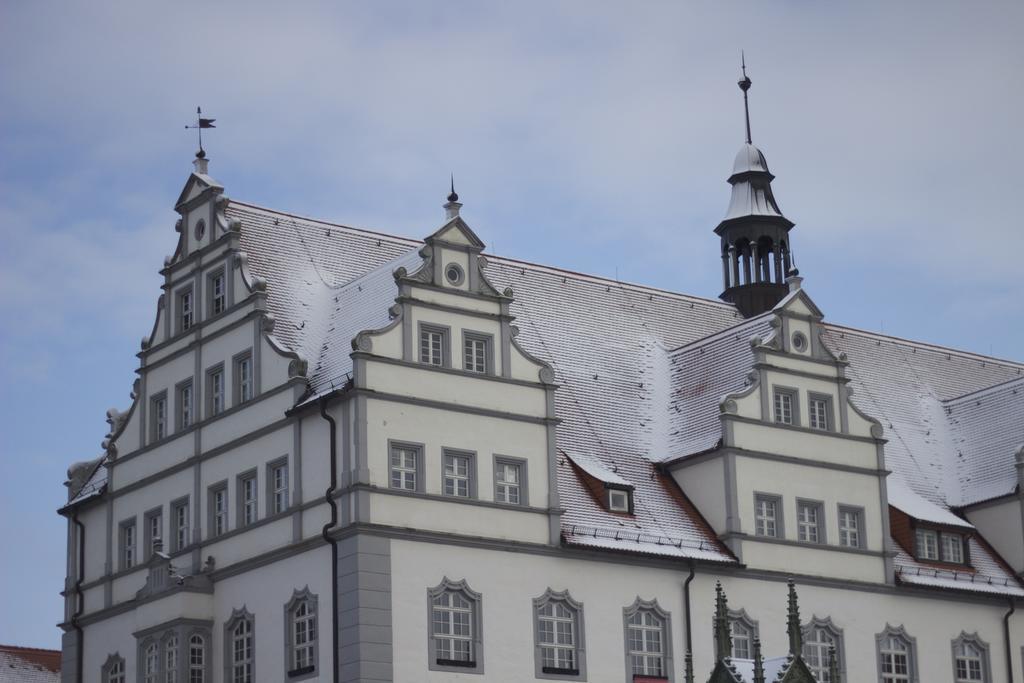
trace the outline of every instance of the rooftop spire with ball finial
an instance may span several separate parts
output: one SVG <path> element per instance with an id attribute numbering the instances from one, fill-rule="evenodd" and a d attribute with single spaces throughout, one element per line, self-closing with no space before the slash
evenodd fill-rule
<path id="1" fill-rule="evenodd" d="M 450 220 L 458 216 L 462 205 L 459 201 L 459 197 L 454 188 L 454 177 L 451 173 L 450 180 L 450 193 L 447 198 L 447 202 L 444 206 L 446 214 L 446 219 Z"/>
<path id="2" fill-rule="evenodd" d="M 747 75 L 745 69 L 745 54 L 741 50 L 741 66 L 743 77 L 737 84 L 743 92 L 744 100 L 745 117 L 746 127 L 746 140 L 747 144 L 752 144 L 751 127 L 750 122 L 748 96 L 747 94 L 752 84 L 751 80 Z"/>

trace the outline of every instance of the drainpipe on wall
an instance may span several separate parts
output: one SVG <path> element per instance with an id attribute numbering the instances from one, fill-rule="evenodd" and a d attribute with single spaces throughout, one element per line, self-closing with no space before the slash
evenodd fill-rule
<path id="1" fill-rule="evenodd" d="M 336 441 L 336 422 L 326 411 L 327 397 L 320 400 L 320 416 L 329 423 L 329 438 L 330 482 L 325 494 L 325 501 L 331 507 L 331 520 L 323 526 L 322 533 L 323 538 L 331 547 L 332 573 L 331 577 L 332 593 L 332 638 L 333 650 L 332 655 L 333 683 L 339 683 L 340 678 L 339 661 L 338 656 L 339 652 L 338 593 L 338 570 L 337 541 L 331 536 L 330 531 L 338 524 L 338 513 L 337 504 L 334 498 L 337 482 Z"/>
<path id="2" fill-rule="evenodd" d="M 84 631 L 78 621 L 84 610 L 84 598 L 81 588 L 84 578 L 84 562 L 85 528 L 78 518 L 77 508 L 72 514 L 72 523 L 78 530 L 78 563 L 76 574 L 75 592 L 77 601 L 76 610 L 72 615 L 70 621 L 77 634 L 76 673 L 77 683 L 83 683 L 84 677 Z"/>
<path id="3" fill-rule="evenodd" d="M 1004 616 L 1003 620 L 1004 642 L 1005 654 L 1007 673 L 1007 679 L 1008 683 L 1013 683 L 1013 673 L 1011 645 L 1009 625 L 1010 617 L 1014 614 L 1015 610 L 1014 600 L 1011 598 L 1009 601 L 1009 610 Z"/>
<path id="4" fill-rule="evenodd" d="M 694 683 L 693 672 L 692 647 L 691 621 L 690 584 L 694 578 L 695 574 L 695 566 L 692 561 L 689 566 L 689 574 L 683 585 L 684 599 L 684 608 L 686 635 L 685 669 L 684 676 L 685 683 Z"/>

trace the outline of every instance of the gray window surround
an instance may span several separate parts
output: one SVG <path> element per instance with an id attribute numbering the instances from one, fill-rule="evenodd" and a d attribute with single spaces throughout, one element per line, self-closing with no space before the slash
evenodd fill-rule
<path id="1" fill-rule="evenodd" d="M 239 528 L 250 526 L 260 520 L 259 508 L 258 481 L 258 472 L 257 468 L 252 468 L 241 473 L 236 476 L 236 527 Z M 254 498 L 253 503 L 255 508 L 252 519 L 246 520 L 245 508 L 246 500 L 245 501 L 244 491 L 246 484 L 250 481 L 254 481 L 252 489 Z"/>
<path id="2" fill-rule="evenodd" d="M 783 500 L 781 495 L 773 493 L 754 491 L 754 506 L 753 535 L 755 538 L 761 536 L 771 538 L 785 538 L 785 532 Z M 761 534 L 757 532 L 758 503 L 763 500 L 773 502 L 775 507 L 775 517 L 776 529 L 774 534 Z"/>
<path id="3" fill-rule="evenodd" d="M 230 510 L 228 490 L 228 481 L 225 479 L 213 484 L 208 487 L 207 504 L 207 538 L 212 539 L 224 534 L 230 529 L 229 518 L 229 510 Z M 225 497 L 225 502 L 223 511 L 224 521 L 220 532 L 217 531 L 216 524 L 216 517 L 215 500 L 217 492 L 223 492 Z"/>
<path id="4" fill-rule="evenodd" d="M 865 511 L 863 507 L 850 505 L 839 503 L 837 506 L 837 529 L 844 512 L 850 512 L 854 513 L 857 519 L 858 531 L 858 544 L 854 546 L 844 546 L 842 542 L 842 532 L 840 531 L 837 537 L 837 542 L 842 546 L 863 549 L 867 549 L 867 539 L 865 525 Z"/>
<path id="5" fill-rule="evenodd" d="M 586 646 L 584 620 L 584 605 L 572 598 L 568 590 L 562 591 L 553 591 L 549 586 L 541 596 L 533 599 L 533 608 L 535 679 L 587 681 L 586 656 Z M 544 672 L 542 649 L 540 641 L 540 609 L 552 602 L 564 604 L 573 613 L 575 630 L 575 649 L 576 673 L 552 671 Z"/>
<path id="6" fill-rule="evenodd" d="M 123 683 L 127 683 L 126 660 L 116 652 L 108 655 L 105 661 L 101 666 L 101 677 L 100 679 L 102 683 L 115 683 L 119 681 Z M 118 664 L 120 665 L 119 679 L 111 679 L 111 669 Z"/>
<path id="7" fill-rule="evenodd" d="M 190 524 L 191 520 L 190 499 L 188 495 L 172 500 L 169 507 L 170 511 L 170 516 L 168 521 L 169 529 L 169 543 L 165 543 L 165 550 L 172 552 L 179 552 L 185 549 L 190 543 L 191 528 Z M 179 528 L 177 523 L 179 510 L 184 510 L 184 543 L 179 543 Z"/>
<path id="8" fill-rule="evenodd" d="M 475 451 L 471 451 L 453 448 L 443 447 L 442 451 L 441 474 L 441 495 L 448 497 L 452 497 L 476 499 L 478 496 L 477 455 Z M 467 475 L 468 479 L 468 490 L 467 495 L 461 496 L 456 493 L 446 493 L 447 473 L 447 465 L 446 461 L 448 456 L 462 457 L 468 459 Z"/>
<path id="9" fill-rule="evenodd" d="M 254 615 L 248 611 L 244 604 L 241 609 L 233 609 L 229 618 L 225 621 L 223 629 L 223 655 L 224 683 L 233 683 L 232 670 L 234 662 L 233 657 L 233 631 L 240 622 L 247 621 L 249 625 L 249 634 L 251 653 L 251 681 L 257 681 L 255 662 L 255 624 Z"/>
<path id="10" fill-rule="evenodd" d="M 316 677 L 318 673 L 319 655 L 319 642 L 321 631 L 319 622 L 320 614 L 318 607 L 318 596 L 312 593 L 307 585 L 301 590 L 294 590 L 292 597 L 284 606 L 284 625 L 285 651 L 284 665 L 285 681 L 299 681 Z M 295 653 L 294 622 L 294 613 L 301 603 L 305 603 L 309 606 L 315 621 L 315 635 L 311 641 L 313 665 L 297 669 L 292 668 Z"/>
<path id="11" fill-rule="evenodd" d="M 165 439 L 171 434 L 169 416 L 169 407 L 167 401 L 167 390 L 162 390 L 151 395 L 149 402 L 149 420 L 150 422 L 148 431 L 150 443 L 154 443 Z M 157 407 L 161 402 L 163 406 L 162 435 L 160 432 L 160 424 Z"/>
<path id="12" fill-rule="evenodd" d="M 884 630 L 875 636 L 876 646 L 876 664 L 879 683 L 884 683 L 882 668 L 882 647 L 883 641 L 890 637 L 895 637 L 903 641 L 907 647 L 908 681 L 914 683 L 919 682 L 916 647 L 916 639 L 910 636 L 902 625 L 898 627 L 893 627 L 887 623 Z"/>
<path id="13" fill-rule="evenodd" d="M 175 334 L 181 334 L 193 328 L 197 320 L 195 303 L 194 289 L 193 284 L 190 283 L 175 290 L 174 301 L 175 301 L 174 324 L 173 328 Z M 186 322 L 185 303 L 185 297 L 187 296 L 189 300 L 189 307 L 187 320 Z"/>
<path id="14" fill-rule="evenodd" d="M 425 454 L 425 445 L 421 443 L 388 439 L 388 462 L 387 478 L 388 488 L 395 488 L 408 491 L 425 492 L 424 464 Z M 414 489 L 407 489 L 403 487 L 395 487 L 392 482 L 392 455 L 396 449 L 400 449 L 411 450 L 415 452 L 415 474 L 416 480 Z"/>
<path id="15" fill-rule="evenodd" d="M 120 571 L 124 571 L 136 568 L 142 564 L 139 560 L 139 544 L 137 523 L 137 519 L 134 515 L 133 517 L 120 521 L 118 527 L 118 555 L 119 559 L 118 564 Z M 126 541 L 127 528 L 131 528 L 132 543 L 130 544 L 131 552 L 131 562 L 128 561 L 128 555 L 129 545 Z"/>
<path id="16" fill-rule="evenodd" d="M 279 514 L 288 510 L 291 504 L 290 493 L 289 487 L 291 482 L 291 475 L 288 455 L 283 455 L 267 463 L 265 472 L 266 486 L 266 502 L 265 506 L 267 516 Z M 284 468 L 285 479 L 284 498 L 283 507 L 278 509 L 274 477 L 275 472 L 280 466 Z"/>
<path id="17" fill-rule="evenodd" d="M 832 640 L 836 654 L 836 658 L 841 680 L 846 680 L 846 672 L 845 643 L 842 629 L 835 625 L 830 616 L 823 619 L 814 616 L 809 623 L 802 626 L 802 629 L 805 647 L 807 646 L 809 638 L 813 631 L 818 630 L 822 630 L 829 634 Z"/>
<path id="18" fill-rule="evenodd" d="M 152 557 L 154 536 L 153 536 L 151 527 L 153 518 L 159 519 L 160 533 L 158 537 L 162 544 L 164 539 L 163 524 L 163 507 L 162 505 L 146 511 L 143 516 L 144 520 L 144 539 L 143 552 L 140 556 L 141 562 L 147 562 Z M 167 548 L 163 545 L 163 551 L 166 552 Z"/>
<path id="19" fill-rule="evenodd" d="M 793 349 L 797 352 L 802 353 L 808 349 L 809 344 L 806 336 L 800 331 L 795 331 L 791 336 L 790 342 Z"/>
<path id="20" fill-rule="evenodd" d="M 801 422 L 799 396 L 799 388 L 777 385 L 773 385 L 771 399 L 771 422 L 786 425 L 797 426 L 801 426 Z M 792 422 L 781 422 L 776 420 L 775 401 L 776 395 L 789 395 L 792 412 Z"/>
<path id="21" fill-rule="evenodd" d="M 205 391 L 206 417 L 209 418 L 222 413 L 227 409 L 227 392 L 225 371 L 223 362 L 208 367 L 205 371 L 206 382 L 205 385 Z M 214 378 L 219 372 L 221 383 L 221 403 L 220 410 L 215 410 L 214 401 Z"/>
<path id="22" fill-rule="evenodd" d="M 181 431 L 190 427 L 197 422 L 195 410 L 195 387 L 193 379 L 191 377 L 178 383 L 175 387 L 175 422 L 177 431 Z M 188 408 L 189 420 L 185 422 L 184 415 L 186 406 Z M 186 388 L 191 396 L 186 397 L 185 392 Z"/>
<path id="23" fill-rule="evenodd" d="M 494 350 L 494 335 L 486 333 L 463 329 L 462 336 L 462 370 L 476 374 L 495 375 Z M 466 356 L 466 346 L 471 341 L 479 341 L 483 342 L 485 359 L 483 372 L 479 372 L 466 367 L 465 354 Z"/>
<path id="24" fill-rule="evenodd" d="M 814 545 L 824 545 L 828 543 L 827 538 L 825 518 L 825 505 L 824 501 L 800 498 L 796 498 L 796 514 L 797 540 L 803 543 Z M 816 509 L 817 517 L 816 521 L 817 533 L 817 541 L 811 541 L 799 538 L 801 531 L 801 526 L 800 511 L 805 507 Z"/>
<path id="25" fill-rule="evenodd" d="M 989 646 L 985 641 L 981 640 L 976 632 L 971 634 L 961 631 L 960 635 L 955 639 L 951 641 L 951 645 L 953 672 L 954 681 L 957 681 L 956 672 L 957 648 L 962 644 L 966 643 L 975 646 L 979 651 L 981 663 L 981 683 L 992 683 L 992 675 Z"/>
<path id="26" fill-rule="evenodd" d="M 195 636 L 200 636 L 203 640 L 202 646 L 203 658 L 203 669 L 205 673 L 205 681 L 209 683 L 213 683 L 212 672 L 212 635 L 210 630 L 193 629 L 186 634 L 186 638 L 183 644 L 183 656 L 185 660 L 185 667 L 183 671 L 182 683 L 192 679 L 184 677 L 191 674 L 191 660 L 192 648 L 194 644 L 192 641 Z"/>
<path id="27" fill-rule="evenodd" d="M 232 405 L 236 406 L 251 400 L 257 396 L 255 381 L 255 369 L 253 365 L 253 350 L 251 347 L 241 352 L 236 354 L 232 358 L 232 385 L 233 389 L 232 394 Z M 242 395 L 242 363 L 248 361 L 249 371 L 249 396 L 243 400 Z"/>
<path id="28" fill-rule="evenodd" d="M 751 617 L 744 608 L 738 609 L 730 609 L 728 612 L 728 620 L 731 636 L 734 635 L 734 624 L 741 624 L 750 632 L 750 641 L 748 645 L 751 649 L 751 655 L 752 657 L 753 640 L 759 638 L 759 622 Z M 733 645 L 732 656 L 738 656 L 735 651 L 735 639 Z"/>
<path id="29" fill-rule="evenodd" d="M 227 277 L 225 268 L 221 266 L 207 273 L 206 278 L 207 304 L 206 315 L 207 319 L 219 316 L 226 312 L 229 306 L 227 298 Z M 215 312 L 215 303 L 214 281 L 219 277 L 224 279 L 222 299 L 222 306 L 220 312 Z"/>
<path id="30" fill-rule="evenodd" d="M 657 600 L 646 601 L 637 596 L 633 604 L 623 609 L 623 640 L 626 682 L 630 683 L 634 681 L 629 651 L 629 620 L 636 612 L 647 611 L 653 612 L 662 621 L 662 633 L 661 640 L 662 644 L 663 672 L 665 680 L 673 682 L 675 672 L 673 663 L 671 623 L 671 614 L 660 607 Z"/>
<path id="31" fill-rule="evenodd" d="M 428 670 L 462 673 L 484 674 L 484 643 L 482 629 L 483 622 L 482 613 L 482 595 L 470 589 L 465 580 L 451 581 L 446 575 L 438 585 L 427 590 L 427 636 Z M 459 593 L 470 603 L 472 609 L 471 620 L 472 666 L 454 665 L 446 662 L 450 660 L 438 660 L 433 624 L 434 598 L 445 593 Z"/>
<path id="32" fill-rule="evenodd" d="M 808 427 L 820 431 L 824 431 L 831 432 L 835 431 L 835 424 L 833 399 L 831 395 L 817 392 L 808 392 Z M 813 401 L 822 401 L 825 405 L 825 416 L 826 420 L 824 428 L 816 427 L 812 427 L 810 422 L 812 413 L 811 407 Z"/>
<path id="33" fill-rule="evenodd" d="M 453 286 L 461 286 L 465 280 L 465 271 L 458 263 L 450 262 L 444 265 L 445 281 Z M 456 278 L 449 277 L 449 272 L 453 270 L 456 271 Z"/>
<path id="34" fill-rule="evenodd" d="M 504 505 L 527 507 L 529 506 L 528 471 L 528 461 L 524 458 L 495 454 L 493 457 L 493 463 L 492 476 L 494 488 L 493 493 L 493 498 L 494 502 Z M 498 500 L 498 490 L 497 471 L 499 464 L 505 464 L 519 466 L 519 497 L 520 499 L 518 503 L 512 503 Z"/>
<path id="35" fill-rule="evenodd" d="M 423 322 L 419 322 L 415 350 L 415 357 L 419 363 L 427 365 L 432 365 L 436 366 L 438 364 L 428 363 L 422 359 L 422 345 L 423 335 L 428 332 L 437 333 L 441 335 L 442 344 L 441 355 L 441 364 L 437 367 L 452 368 L 451 351 L 451 328 L 447 326 Z"/>

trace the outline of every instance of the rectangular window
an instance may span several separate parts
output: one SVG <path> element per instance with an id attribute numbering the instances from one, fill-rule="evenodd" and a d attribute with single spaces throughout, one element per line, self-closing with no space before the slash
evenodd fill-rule
<path id="1" fill-rule="evenodd" d="M 774 418 L 776 423 L 791 425 L 797 424 L 794 411 L 795 401 L 795 392 L 790 390 L 774 389 Z"/>
<path id="2" fill-rule="evenodd" d="M 608 507 L 610 511 L 623 512 L 629 512 L 630 508 L 629 491 L 618 489 L 608 489 Z"/>
<path id="3" fill-rule="evenodd" d="M 210 308 L 210 315 L 213 316 L 220 314 L 226 309 L 226 280 L 224 270 L 219 270 L 209 276 Z"/>
<path id="4" fill-rule="evenodd" d="M 464 332 L 464 369 L 468 371 L 482 374 L 490 372 L 490 336 L 466 332 Z"/>
<path id="5" fill-rule="evenodd" d="M 919 559 L 932 560 L 939 560 L 938 543 L 938 535 L 936 531 L 925 529 L 916 529 L 916 544 L 917 556 Z"/>
<path id="6" fill-rule="evenodd" d="M 756 494 L 755 499 L 755 534 L 759 536 L 776 537 L 782 537 L 781 529 L 780 508 L 781 499 L 775 496 Z"/>
<path id="7" fill-rule="evenodd" d="M 120 548 L 121 570 L 131 569 L 137 563 L 137 544 L 136 523 L 135 518 L 122 522 L 120 526 Z"/>
<path id="8" fill-rule="evenodd" d="M 144 549 L 145 547 L 144 559 L 148 560 L 155 552 L 164 550 L 163 545 L 163 529 L 162 508 L 156 508 L 145 513 L 145 532 Z"/>
<path id="9" fill-rule="evenodd" d="M 183 430 L 191 426 L 193 421 L 193 385 L 191 379 L 178 385 L 177 393 L 178 428 Z"/>
<path id="10" fill-rule="evenodd" d="M 162 392 L 151 399 L 151 439 L 154 441 L 159 441 L 167 436 L 167 403 L 166 392 Z"/>
<path id="11" fill-rule="evenodd" d="M 823 507 L 821 503 L 808 501 L 798 501 L 797 505 L 798 519 L 798 540 L 809 543 L 825 543 L 823 512 Z"/>
<path id="12" fill-rule="evenodd" d="M 187 547 L 189 542 L 189 506 L 188 499 L 186 498 L 171 503 L 171 513 L 172 535 L 173 545 L 172 550 L 176 552 L 180 551 Z"/>
<path id="13" fill-rule="evenodd" d="M 962 536 L 958 534 L 948 533 L 941 533 L 941 559 L 946 562 L 964 564 L 963 540 Z"/>
<path id="14" fill-rule="evenodd" d="M 228 529 L 228 494 L 226 482 L 221 482 L 210 489 L 210 536 L 215 537 L 224 534 Z"/>
<path id="15" fill-rule="evenodd" d="M 860 548 L 864 547 L 863 542 L 863 512 L 858 508 L 840 506 L 838 515 L 839 535 L 839 544 L 845 547 Z"/>
<path id="16" fill-rule="evenodd" d="M 516 505 L 526 505 L 525 486 L 525 461 L 496 457 L 494 473 L 495 479 L 495 502 Z"/>
<path id="17" fill-rule="evenodd" d="M 214 416 L 220 414 L 225 409 L 225 394 L 224 373 L 222 364 L 212 368 L 207 371 L 207 401 L 208 407 L 207 411 L 209 416 Z"/>
<path id="18" fill-rule="evenodd" d="M 831 398 L 826 396 L 818 395 L 811 395 L 809 399 L 809 424 L 810 428 L 819 430 L 828 431 L 832 429 L 831 404 Z"/>
<path id="19" fill-rule="evenodd" d="M 268 464 L 267 468 L 268 498 L 271 508 L 270 514 L 276 514 L 281 513 L 288 509 L 289 504 L 288 485 L 288 463 L 286 457 Z"/>
<path id="20" fill-rule="evenodd" d="M 444 455 L 443 490 L 445 495 L 460 497 L 470 497 L 473 493 L 472 479 L 473 471 L 473 454 L 445 450 Z"/>
<path id="21" fill-rule="evenodd" d="M 238 503 L 239 507 L 237 521 L 238 526 L 247 526 L 257 522 L 258 516 L 257 477 L 255 472 L 250 472 L 239 476 L 238 481 Z"/>
<path id="22" fill-rule="evenodd" d="M 252 399 L 254 395 L 253 368 L 251 352 L 246 352 L 236 357 L 234 366 L 235 370 L 235 391 L 236 405 Z"/>
<path id="23" fill-rule="evenodd" d="M 446 328 L 421 324 L 420 328 L 419 351 L 420 362 L 437 366 L 447 366 L 448 330 Z"/>
<path id="24" fill-rule="evenodd" d="M 474 641 L 475 603 L 462 593 L 448 590 L 432 597 L 432 627 L 435 663 L 442 666 L 464 666 L 468 668 L 476 665 Z"/>
<path id="25" fill-rule="evenodd" d="M 537 608 L 537 639 L 541 657 L 541 672 L 547 674 L 557 674 L 565 676 L 578 676 L 580 671 L 577 653 L 577 609 L 564 601 L 550 601 Z"/>
<path id="26" fill-rule="evenodd" d="M 190 287 L 178 293 L 178 331 L 183 332 L 189 330 L 192 326 L 194 322 L 194 310 L 193 293 Z"/>
<path id="27" fill-rule="evenodd" d="M 666 676 L 666 670 L 664 658 L 666 637 L 663 620 L 652 610 L 638 610 L 627 619 L 627 648 L 633 677 L 645 677 L 662 678 Z"/>
<path id="28" fill-rule="evenodd" d="M 393 444 L 390 449 L 390 484 L 391 488 L 413 491 L 419 490 L 420 478 L 419 468 L 421 464 L 422 450 L 419 446 Z"/>

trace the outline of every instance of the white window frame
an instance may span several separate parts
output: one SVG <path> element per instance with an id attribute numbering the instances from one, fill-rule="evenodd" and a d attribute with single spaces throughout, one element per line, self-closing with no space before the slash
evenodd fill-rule
<path id="1" fill-rule="evenodd" d="M 637 597 L 633 604 L 623 610 L 625 665 L 626 682 L 631 683 L 635 676 L 661 677 L 674 681 L 674 667 L 672 661 L 671 615 L 657 604 L 657 600 L 647 601 Z M 658 634 L 658 649 L 653 649 L 654 633 Z M 641 623 L 637 624 L 633 621 L 638 619 Z M 652 624 L 647 621 L 657 622 Z"/>
<path id="2" fill-rule="evenodd" d="M 839 683 L 829 680 L 829 662 L 830 652 L 834 649 L 841 680 L 846 680 L 845 671 L 845 661 L 843 631 L 834 624 L 829 616 L 824 619 L 813 617 L 811 621 L 802 627 L 803 637 L 803 656 L 804 662 L 815 676 L 818 683 Z"/>
<path id="3" fill-rule="evenodd" d="M 956 564 L 966 564 L 966 540 L 963 534 L 949 532 L 941 532 L 939 539 L 939 548 L 941 561 Z M 954 548 L 956 552 L 951 552 Z"/>
<path id="4" fill-rule="evenodd" d="M 218 316 L 227 309 L 227 278 L 225 268 L 219 268 L 208 275 L 209 305 L 208 317 Z M 218 295 L 217 286 L 218 279 L 220 282 L 220 292 Z"/>
<path id="5" fill-rule="evenodd" d="M 879 683 L 916 683 L 918 679 L 916 649 L 916 640 L 908 635 L 902 625 L 897 628 L 887 624 L 882 633 L 876 634 L 876 660 L 878 668 L 878 677 Z M 898 672 L 899 665 L 897 658 L 901 655 L 905 656 L 905 672 Z M 898 645 L 903 645 L 901 650 Z"/>
<path id="6" fill-rule="evenodd" d="M 188 639 L 188 655 L 187 664 L 188 680 L 181 683 L 206 683 L 208 677 L 207 673 L 209 665 L 209 654 L 207 650 L 207 644 L 209 640 L 204 634 L 198 633 L 190 633 Z"/>
<path id="7" fill-rule="evenodd" d="M 608 510 L 612 512 L 633 513 L 632 496 L 632 491 L 626 488 L 610 487 L 606 488 Z"/>
<path id="8" fill-rule="evenodd" d="M 427 590 L 428 620 L 428 669 L 434 671 L 444 671 L 456 673 L 484 673 L 484 656 L 482 628 L 482 595 L 470 589 L 465 580 L 452 581 L 445 576 L 439 585 Z M 445 654 L 453 655 L 455 643 L 467 643 L 468 659 L 441 656 Z M 457 615 L 464 615 L 462 624 L 467 632 L 461 632 L 456 626 Z M 466 607 L 452 603 L 457 599 L 464 601 Z"/>
<path id="9" fill-rule="evenodd" d="M 450 336 L 450 327 L 420 322 L 418 331 L 416 356 L 421 364 L 446 368 L 451 367 Z M 437 341 L 435 346 L 435 336 Z"/>
<path id="10" fill-rule="evenodd" d="M 839 546 L 862 549 L 867 548 L 864 519 L 865 521 L 864 508 L 850 505 L 838 504 L 837 511 L 837 521 L 839 532 Z M 854 520 L 854 526 L 850 526 L 847 522 L 848 518 Z M 856 543 L 851 543 L 851 534 L 855 534 Z"/>
<path id="11" fill-rule="evenodd" d="M 306 586 L 301 590 L 295 590 L 291 599 L 284 607 L 285 625 L 285 679 L 291 682 L 316 677 L 319 660 L 319 638 L 320 634 L 319 623 L 318 597 Z"/>
<path id="12" fill-rule="evenodd" d="M 256 683 L 257 679 L 255 675 L 255 632 L 253 615 L 244 607 L 240 610 L 233 610 L 232 614 L 224 627 L 224 663 L 225 673 L 224 682 L 229 683 Z"/>
<path id="13" fill-rule="evenodd" d="M 290 494 L 289 490 L 290 478 L 288 456 L 283 456 L 267 464 L 266 473 L 267 495 L 268 515 L 274 515 L 286 512 L 290 506 Z"/>
<path id="14" fill-rule="evenodd" d="M 255 369 L 252 348 L 234 356 L 232 365 L 234 370 L 234 405 L 240 405 L 252 400 L 256 395 Z"/>
<path id="15" fill-rule="evenodd" d="M 771 538 L 784 538 L 784 520 L 782 500 L 781 495 L 762 492 L 754 492 L 754 528 L 755 536 Z M 772 515 L 768 514 L 767 504 L 771 504 Z"/>
<path id="16" fill-rule="evenodd" d="M 806 543 L 819 545 L 827 543 L 824 507 L 824 502 L 797 498 L 797 529 L 798 541 Z"/>
<path id="17" fill-rule="evenodd" d="M 534 599 L 534 642 L 535 678 L 557 680 L 586 680 L 586 657 L 583 604 L 573 599 L 568 591 L 554 591 L 548 587 L 542 595 Z M 546 615 L 542 612 L 550 607 L 564 609 L 569 615 Z M 572 666 L 557 666 L 566 663 L 567 658 L 572 660 Z M 563 642 L 568 629 L 571 642 Z M 553 625 L 549 630 L 544 627 L 546 623 Z M 559 630 L 559 624 L 564 625 Z M 548 638 L 548 633 L 554 637 Z"/>
<path id="18" fill-rule="evenodd" d="M 189 545 L 190 531 L 190 520 L 189 497 L 185 496 L 171 502 L 170 506 L 171 514 L 169 521 L 172 530 L 171 537 L 173 544 L 170 550 L 174 552 L 180 552 Z"/>
<path id="19" fill-rule="evenodd" d="M 259 521 L 259 499 L 257 469 L 252 469 L 238 475 L 236 497 L 237 501 L 236 520 L 236 528 L 251 526 Z"/>
<path id="20" fill-rule="evenodd" d="M 528 506 L 528 464 L 526 459 L 496 454 L 493 459 L 494 501 L 505 505 Z M 518 482 L 505 481 L 509 467 L 518 472 Z M 512 500 L 517 496 L 519 500 Z"/>
<path id="21" fill-rule="evenodd" d="M 834 431 L 833 404 L 833 400 L 831 395 L 812 392 L 808 392 L 808 424 L 809 428 L 822 431 Z M 821 410 L 818 410 L 819 405 Z"/>
<path id="22" fill-rule="evenodd" d="M 196 323 L 194 294 L 193 287 L 191 284 L 176 291 L 176 303 L 177 307 L 176 326 L 176 332 L 180 334 L 189 331 Z"/>
<path id="23" fill-rule="evenodd" d="M 799 392 L 797 388 L 774 386 L 773 391 L 772 414 L 774 423 L 783 425 L 796 426 L 800 426 L 799 403 Z M 787 421 L 786 411 L 787 407 L 789 410 L 789 416 Z M 785 404 L 788 400 L 788 406 Z"/>
<path id="24" fill-rule="evenodd" d="M 156 542 L 160 542 L 162 553 L 167 550 L 163 543 L 163 508 L 161 506 L 149 510 L 144 513 L 144 552 L 143 561 L 148 561 L 156 550 Z"/>
<path id="25" fill-rule="evenodd" d="M 135 516 L 129 519 L 121 521 L 119 525 L 119 559 L 120 569 L 123 571 L 131 569 L 138 565 L 138 530 Z"/>
<path id="26" fill-rule="evenodd" d="M 743 609 L 728 611 L 728 622 L 730 631 L 731 649 L 731 657 L 736 658 L 749 659 L 753 658 L 753 643 L 759 636 L 759 622 L 755 620 Z"/>
<path id="27" fill-rule="evenodd" d="M 227 480 L 223 480 L 210 486 L 208 490 L 209 524 L 209 538 L 214 538 L 224 535 L 229 529 L 229 497 Z"/>
<path id="28" fill-rule="evenodd" d="M 227 406 L 226 401 L 225 379 L 224 364 L 220 363 L 211 367 L 206 370 L 207 382 L 207 416 L 212 417 L 223 413 Z"/>
<path id="29" fill-rule="evenodd" d="M 992 683 L 992 678 L 989 648 L 988 644 L 981 640 L 976 633 L 970 634 L 962 631 L 958 637 L 951 642 L 951 646 L 953 662 L 953 677 L 954 683 Z M 976 662 L 978 667 L 977 673 L 980 677 L 971 677 L 970 662 Z M 961 659 L 966 663 L 966 676 L 960 676 L 964 671 L 961 667 Z M 977 652 L 973 655 L 962 650 L 972 648 Z"/>
<path id="30" fill-rule="evenodd" d="M 193 425 L 195 421 L 194 381 L 190 378 L 176 385 L 176 398 L 177 428 L 179 431 L 187 429 Z"/>
<path id="31" fill-rule="evenodd" d="M 159 642 L 154 639 L 142 643 L 140 647 L 140 660 L 139 664 L 142 683 L 160 683 L 162 670 L 161 665 L 161 650 Z"/>
<path id="32" fill-rule="evenodd" d="M 477 498 L 476 473 L 476 452 L 445 448 L 442 451 L 442 486 L 441 490 L 443 495 L 452 497 L 473 499 Z M 459 463 L 464 464 L 464 471 L 460 471 Z"/>
<path id="33" fill-rule="evenodd" d="M 151 442 L 157 442 L 169 437 L 168 420 L 167 390 L 163 390 L 151 396 L 150 401 L 151 416 L 150 419 L 151 424 L 150 433 Z"/>
<path id="34" fill-rule="evenodd" d="M 172 632 L 163 639 L 161 646 L 162 652 L 163 671 L 161 679 L 163 683 L 181 683 L 181 649 L 180 645 L 181 641 L 177 633 Z"/>
<path id="35" fill-rule="evenodd" d="M 101 681 L 104 683 L 127 683 L 125 660 L 119 654 L 115 653 L 108 656 L 101 668 Z"/>
<path id="36" fill-rule="evenodd" d="M 932 561 L 939 561 L 940 557 L 939 544 L 939 532 L 933 529 L 919 527 L 915 529 L 915 558 Z"/>
<path id="37" fill-rule="evenodd" d="M 388 476 L 389 487 L 396 490 L 412 492 L 424 492 L 424 484 L 423 472 L 424 466 L 424 448 L 423 444 L 400 441 L 389 441 L 388 450 L 388 461 L 389 465 Z M 412 455 L 412 465 L 410 466 L 406 457 Z M 395 457 L 400 454 L 400 461 L 396 466 Z"/>
<path id="38" fill-rule="evenodd" d="M 463 369 L 477 374 L 493 374 L 493 335 L 465 330 L 463 330 Z"/>

